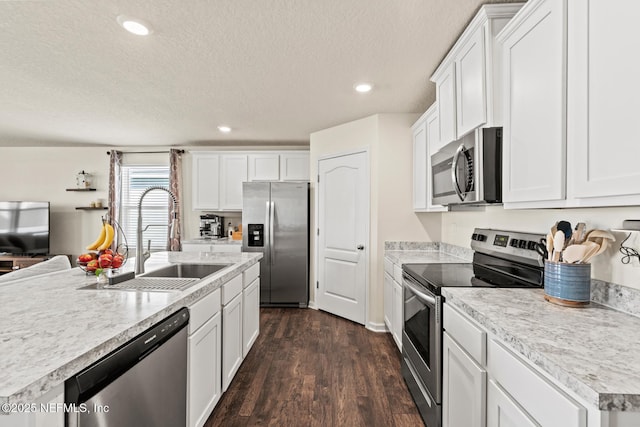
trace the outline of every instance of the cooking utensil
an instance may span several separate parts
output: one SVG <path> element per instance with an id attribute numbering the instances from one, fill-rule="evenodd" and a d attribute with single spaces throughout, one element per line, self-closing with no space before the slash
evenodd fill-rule
<path id="1" fill-rule="evenodd" d="M 559 262 L 561 258 L 562 252 L 564 248 L 565 239 L 565 235 L 562 230 L 558 229 L 558 230 L 554 236 L 553 243 L 554 250 L 553 251 L 553 262 Z"/>
<path id="2" fill-rule="evenodd" d="M 570 222 L 562 220 L 557 223 L 557 229 L 562 231 L 564 233 L 565 239 L 565 244 L 569 242 L 572 236 L 573 232 L 573 230 Z"/>
<path id="3" fill-rule="evenodd" d="M 600 238 L 608 240 L 612 242 L 615 242 L 615 238 L 610 232 L 603 230 L 595 229 L 597 230 L 591 230 L 590 234 L 589 235 L 589 240 L 592 240 L 596 238 Z"/>
<path id="4" fill-rule="evenodd" d="M 548 233 L 546 237 L 546 242 L 547 258 L 550 262 L 553 252 L 553 234 L 549 233 Z"/>
<path id="5" fill-rule="evenodd" d="M 583 259 L 586 254 L 589 250 L 588 246 L 573 244 L 575 245 L 568 245 L 563 251 L 562 255 L 564 262 L 569 263 L 575 263 Z"/>
<path id="6" fill-rule="evenodd" d="M 600 248 L 600 247 L 601 246 L 594 242 L 590 241 L 584 241 L 581 246 L 585 246 L 588 248 L 580 261 L 579 259 L 579 263 L 588 263 L 590 260 Z"/>
<path id="7" fill-rule="evenodd" d="M 573 235 L 574 243 L 579 244 L 583 243 L 586 237 L 586 224 L 583 222 L 579 222 L 578 224 L 577 222 Z"/>

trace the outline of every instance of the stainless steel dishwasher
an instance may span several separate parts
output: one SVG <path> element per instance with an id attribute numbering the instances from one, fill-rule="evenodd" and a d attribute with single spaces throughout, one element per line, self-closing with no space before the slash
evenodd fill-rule
<path id="1" fill-rule="evenodd" d="M 187 328 L 189 313 L 186 307 L 182 309 L 158 323 L 65 382 L 65 400 L 67 415 L 66 426 L 71 427 L 138 427 L 143 426 L 164 427 L 186 426 L 187 362 Z"/>

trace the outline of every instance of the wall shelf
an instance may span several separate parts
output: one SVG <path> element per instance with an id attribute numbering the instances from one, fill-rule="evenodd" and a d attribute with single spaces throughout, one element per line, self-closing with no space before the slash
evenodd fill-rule
<path id="1" fill-rule="evenodd" d="M 105 206 L 101 207 L 77 207 L 74 209 L 79 210 L 106 210 L 109 208 L 108 207 L 103 207 Z"/>
<path id="2" fill-rule="evenodd" d="M 96 191 L 96 189 L 94 188 L 69 188 L 65 190 L 68 191 L 81 192 L 92 191 Z"/>

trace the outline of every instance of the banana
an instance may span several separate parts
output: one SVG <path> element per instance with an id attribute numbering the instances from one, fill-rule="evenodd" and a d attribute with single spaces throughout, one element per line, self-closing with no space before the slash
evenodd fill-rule
<path id="1" fill-rule="evenodd" d="M 105 236 L 104 240 L 100 246 L 99 245 L 98 250 L 104 250 L 110 247 L 113 241 L 115 232 L 114 228 L 109 223 L 105 223 L 104 227 L 105 231 Z"/>
<path id="2" fill-rule="evenodd" d="M 89 250 L 96 250 L 105 240 L 106 232 L 106 228 L 104 222 L 103 225 L 101 229 L 100 234 L 96 240 L 85 249 Z"/>

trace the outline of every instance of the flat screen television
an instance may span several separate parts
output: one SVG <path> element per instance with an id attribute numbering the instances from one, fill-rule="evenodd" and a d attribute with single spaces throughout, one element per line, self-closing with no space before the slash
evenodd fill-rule
<path id="1" fill-rule="evenodd" d="M 15 255 L 30 255 L 49 254 L 50 232 L 50 202 L 43 202 L 0 201 L 0 253 L 7 253 Z"/>

